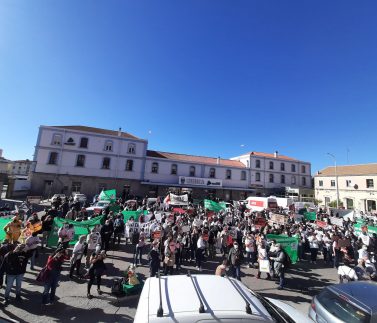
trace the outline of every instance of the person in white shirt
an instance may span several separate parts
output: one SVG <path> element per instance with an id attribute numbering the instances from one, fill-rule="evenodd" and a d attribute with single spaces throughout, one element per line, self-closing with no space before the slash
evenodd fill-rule
<path id="1" fill-rule="evenodd" d="M 369 255 L 367 250 L 367 246 L 365 245 L 363 245 L 361 249 L 358 250 L 358 259 L 368 259 Z"/>
<path id="2" fill-rule="evenodd" d="M 59 241 L 58 246 L 60 246 L 60 245 L 65 249 L 67 249 L 69 245 L 69 243 L 73 238 L 75 233 L 73 224 L 71 224 L 65 223 L 58 231 Z"/>
<path id="3" fill-rule="evenodd" d="M 309 262 L 316 264 L 317 256 L 319 248 L 319 242 L 314 232 L 313 234 L 308 237 L 309 244 L 310 248 L 311 256 L 311 261 Z"/>
<path id="4" fill-rule="evenodd" d="M 88 234 L 86 242 L 87 242 L 87 246 L 86 263 L 86 267 L 89 268 L 89 264 L 90 258 L 93 253 L 96 249 L 97 245 L 101 246 L 101 237 L 100 233 L 93 228 L 90 234 Z"/>
<path id="5" fill-rule="evenodd" d="M 82 235 L 76 243 L 73 249 L 73 251 L 72 255 L 70 259 L 70 272 L 69 276 L 72 280 L 74 270 L 76 267 L 76 272 L 79 277 L 81 276 L 80 271 L 81 260 L 82 258 L 87 245 L 86 242 L 86 236 Z"/>
<path id="6" fill-rule="evenodd" d="M 261 275 L 260 268 L 260 264 L 261 260 L 268 260 L 267 251 L 265 246 L 265 242 L 263 240 L 258 247 L 258 258 L 259 266 L 257 276 L 257 277 L 259 280 Z M 271 276 L 269 272 L 267 274 L 267 278 L 268 280 L 271 279 Z"/>
<path id="7" fill-rule="evenodd" d="M 245 239 L 245 249 L 247 256 L 248 267 L 250 268 L 254 268 L 254 264 L 256 261 L 256 245 L 255 240 L 251 232 L 248 232 Z"/>
<path id="8" fill-rule="evenodd" d="M 201 271 L 202 269 L 201 264 L 202 266 L 202 261 L 204 253 L 206 246 L 206 244 L 203 238 L 203 234 L 200 234 L 198 239 L 197 241 L 196 258 L 197 266 L 197 270 Z"/>
<path id="9" fill-rule="evenodd" d="M 354 269 L 350 267 L 345 264 L 346 265 L 340 266 L 338 267 L 339 283 L 343 283 L 344 279 L 347 279 L 348 283 L 350 281 L 357 281 L 358 279 L 358 277 Z"/>

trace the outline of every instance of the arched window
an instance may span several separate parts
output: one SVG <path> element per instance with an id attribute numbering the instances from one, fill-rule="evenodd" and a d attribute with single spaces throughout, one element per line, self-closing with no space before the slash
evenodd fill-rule
<path id="1" fill-rule="evenodd" d="M 226 179 L 231 179 L 231 171 L 232 170 L 228 169 L 226 171 Z"/>
<path id="2" fill-rule="evenodd" d="M 110 169 L 110 163 L 111 159 L 108 157 L 104 157 L 103 160 L 102 165 L 102 169 Z"/>
<path id="3" fill-rule="evenodd" d="M 61 146 L 62 140 L 62 135 L 60 134 L 54 134 L 52 140 L 52 145 L 54 145 Z"/>
<path id="4" fill-rule="evenodd" d="M 256 168 L 260 168 L 261 167 L 260 164 L 260 160 L 256 160 Z"/>
<path id="5" fill-rule="evenodd" d="M 171 167 L 171 174 L 173 175 L 177 175 L 177 164 L 172 164 Z"/>
<path id="6" fill-rule="evenodd" d="M 133 143 L 129 143 L 128 146 L 128 150 L 127 150 L 129 154 L 136 154 L 136 145 Z"/>
<path id="7" fill-rule="evenodd" d="M 107 151 L 112 151 L 113 149 L 113 142 L 109 140 L 108 139 L 105 143 L 104 150 Z"/>
<path id="8" fill-rule="evenodd" d="M 210 168 L 209 175 L 210 178 L 215 178 L 216 175 L 215 168 Z"/>
<path id="9" fill-rule="evenodd" d="M 295 164 L 291 164 L 291 170 L 292 172 L 296 172 L 296 169 Z"/>
<path id="10" fill-rule="evenodd" d="M 258 182 L 260 182 L 261 178 L 260 174 L 258 171 L 255 175 L 255 180 Z"/>
<path id="11" fill-rule="evenodd" d="M 195 166 L 190 166 L 190 171 L 189 169 L 190 175 L 191 177 L 195 177 Z"/>
<path id="12" fill-rule="evenodd" d="M 285 184 L 285 175 L 281 175 L 281 183 L 284 184 Z"/>
<path id="13" fill-rule="evenodd" d="M 132 171 L 133 169 L 133 160 L 127 160 L 126 162 L 126 166 L 125 170 L 128 171 Z"/>
<path id="14" fill-rule="evenodd" d="M 83 136 L 80 140 L 80 148 L 87 148 L 88 146 L 88 138 L 84 137 Z"/>
<path id="15" fill-rule="evenodd" d="M 274 169 L 274 164 L 271 160 L 269 163 L 269 169 L 272 169 L 270 170 Z"/>
<path id="16" fill-rule="evenodd" d="M 285 171 L 285 164 L 283 163 L 281 163 L 281 171 Z"/>
<path id="17" fill-rule="evenodd" d="M 291 180 L 291 184 L 295 185 L 296 183 L 296 177 L 294 176 L 292 176 Z"/>

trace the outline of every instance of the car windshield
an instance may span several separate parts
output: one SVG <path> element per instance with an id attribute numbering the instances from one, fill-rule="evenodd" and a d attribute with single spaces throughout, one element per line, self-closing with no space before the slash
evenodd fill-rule
<path id="1" fill-rule="evenodd" d="M 295 323 L 295 322 L 290 316 L 267 299 L 261 295 L 255 292 L 251 292 L 253 296 L 257 297 L 258 299 L 276 322 L 289 323 Z"/>
<path id="2" fill-rule="evenodd" d="M 334 293 L 328 290 L 323 290 L 317 297 L 318 302 L 330 313 L 334 316 L 345 322 L 350 323 L 366 323 L 370 322 L 370 315 L 352 304 L 347 300 L 340 297 Z"/>

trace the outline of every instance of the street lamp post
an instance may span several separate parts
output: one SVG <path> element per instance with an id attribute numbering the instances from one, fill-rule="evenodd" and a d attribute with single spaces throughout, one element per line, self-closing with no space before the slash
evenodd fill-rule
<path id="1" fill-rule="evenodd" d="M 336 159 L 334 155 L 330 153 L 327 153 L 327 155 L 331 156 L 334 160 L 335 169 L 335 173 L 336 189 L 336 204 L 338 210 L 339 208 L 339 192 L 338 183 L 337 168 L 337 164 Z"/>

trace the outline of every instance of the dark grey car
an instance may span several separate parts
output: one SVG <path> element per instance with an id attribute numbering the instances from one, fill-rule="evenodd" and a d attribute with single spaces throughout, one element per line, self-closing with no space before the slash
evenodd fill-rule
<path id="1" fill-rule="evenodd" d="M 323 323 L 332 322 L 336 323 L 340 322 L 355 323 L 371 323 L 377 322 L 377 283 L 373 282 L 362 281 L 360 282 L 351 282 L 343 284 L 332 285 L 324 288 L 322 292 L 313 298 L 309 312 L 309 316 L 314 322 Z"/>

